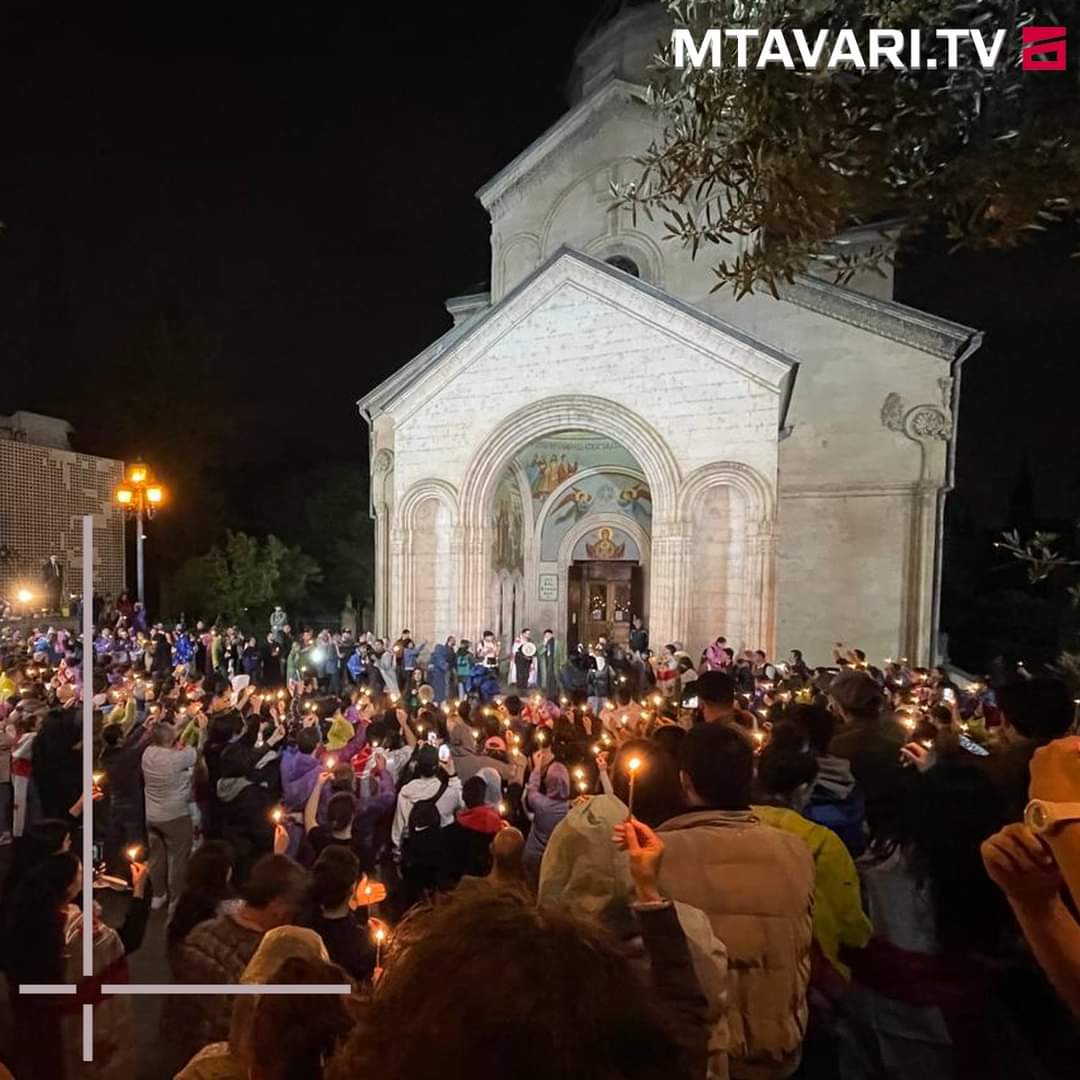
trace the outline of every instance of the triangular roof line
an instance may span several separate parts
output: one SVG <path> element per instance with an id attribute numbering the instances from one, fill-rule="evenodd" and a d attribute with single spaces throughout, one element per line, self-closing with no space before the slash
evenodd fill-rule
<path id="1" fill-rule="evenodd" d="M 547 260 L 530 274 L 499 302 L 473 318 L 454 327 L 358 401 L 358 409 L 370 421 L 374 416 L 390 407 L 436 366 L 446 354 L 480 331 L 488 321 L 514 301 L 562 260 L 573 260 L 638 291 L 655 301 L 714 330 L 761 355 L 779 366 L 776 381 L 783 395 L 781 406 L 781 427 L 784 420 L 798 362 L 788 354 L 733 325 L 682 301 L 643 281 L 573 248 L 562 246 Z"/>
<path id="2" fill-rule="evenodd" d="M 568 111 L 476 191 L 475 196 L 488 211 L 492 204 L 501 197 L 514 182 L 549 156 L 558 146 L 593 120 L 597 113 L 613 102 L 645 101 L 646 88 L 618 78 L 612 78 Z"/>

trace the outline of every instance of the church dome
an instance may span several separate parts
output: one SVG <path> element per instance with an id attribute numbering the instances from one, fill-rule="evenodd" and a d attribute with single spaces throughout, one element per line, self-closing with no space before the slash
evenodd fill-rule
<path id="1" fill-rule="evenodd" d="M 671 19 L 665 10 L 654 0 L 607 0 L 577 46 L 567 94 L 572 104 L 588 96 L 611 78 L 619 78 L 632 83 L 645 84 L 651 80 L 649 69 L 661 41 L 666 41 L 670 33 Z"/>

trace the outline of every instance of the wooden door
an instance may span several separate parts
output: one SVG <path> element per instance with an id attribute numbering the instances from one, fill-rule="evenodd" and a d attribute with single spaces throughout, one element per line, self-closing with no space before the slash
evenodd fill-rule
<path id="1" fill-rule="evenodd" d="M 622 562 L 591 561 L 574 565 L 580 568 L 580 617 L 578 621 L 578 639 L 588 645 L 595 643 L 600 636 L 606 637 L 611 644 L 627 645 L 633 611 L 633 578 L 634 564 Z"/>

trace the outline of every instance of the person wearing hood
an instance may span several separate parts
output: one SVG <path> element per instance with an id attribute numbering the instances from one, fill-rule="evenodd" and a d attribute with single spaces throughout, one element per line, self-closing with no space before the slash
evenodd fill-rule
<path id="1" fill-rule="evenodd" d="M 297 731 L 294 742 L 283 751 L 281 761 L 282 800 L 288 819 L 286 823 L 289 833 L 289 843 L 288 854 L 295 856 L 300 846 L 304 833 L 302 821 L 303 810 L 322 770 L 322 762 L 315 756 L 320 744 L 318 730 L 312 726 Z"/>
<path id="2" fill-rule="evenodd" d="M 451 713 L 448 724 L 449 744 L 456 774 L 463 783 L 486 768 L 494 769 L 503 783 L 508 784 L 520 781 L 522 772 L 521 766 L 484 754 L 478 750 L 476 737 L 468 721 L 459 713 L 456 717 Z M 460 707 L 463 711 L 468 709 L 467 703 L 463 703 Z"/>
<path id="3" fill-rule="evenodd" d="M 620 749 L 612 771 L 617 794 L 594 795 L 578 801 L 554 831 L 543 855 L 538 894 L 540 905 L 552 904 L 599 922 L 611 932 L 641 978 L 648 984 L 653 974 L 637 911 L 630 859 L 625 851 L 612 843 L 612 834 L 626 823 L 629 812 L 625 801 L 628 797 L 625 762 L 634 755 L 643 762 L 635 787 L 635 822 L 654 827 L 679 812 L 682 804 L 677 766 L 666 752 L 650 740 L 632 740 Z M 689 948 L 694 974 L 708 1004 L 704 1019 L 708 1032 L 709 1077 L 713 1080 L 728 1077 L 726 1007 L 727 959 L 725 947 L 714 935 L 706 915 L 698 909 L 676 901 L 674 911 Z"/>
<path id="4" fill-rule="evenodd" d="M 865 800 L 852 772 L 851 762 L 828 752 L 836 727 L 834 717 L 822 706 L 798 704 L 789 708 L 785 716 L 799 725 L 805 732 L 810 750 L 816 755 L 817 771 L 801 812 L 809 820 L 830 829 L 838 835 L 853 858 L 859 858 L 867 848 Z"/>
<path id="5" fill-rule="evenodd" d="M 448 698 L 450 677 L 455 665 L 455 650 L 456 644 L 454 636 L 449 636 L 444 643 L 438 643 L 432 648 L 427 669 L 427 678 L 434 692 L 434 701 L 440 705 Z"/>
<path id="6" fill-rule="evenodd" d="M 448 853 L 446 876 L 447 884 L 456 884 L 464 876 L 485 877 L 492 868 L 491 844 L 495 835 L 508 825 L 498 807 L 501 800 L 501 781 L 493 769 L 485 768 L 465 782 L 462 788 L 463 809 L 456 811 L 455 820 L 446 830 Z"/>
<path id="7" fill-rule="evenodd" d="M 253 782 L 249 774 L 251 762 L 247 747 L 235 742 L 221 754 L 221 775 L 217 782 L 216 794 L 219 801 L 222 838 L 229 844 L 234 853 L 237 883 L 244 883 L 252 866 L 261 856 L 273 852 L 274 832 L 271 816 L 274 801 L 266 788 Z"/>
<path id="8" fill-rule="evenodd" d="M 177 1080 L 239 1080 L 250 1075 L 250 1063 L 253 1057 L 252 1030 L 254 1017 L 261 995 L 243 994 L 234 999 L 227 1040 L 210 1043 L 202 1048 L 177 1075 Z M 240 984 L 259 985 L 274 982 L 283 964 L 288 960 L 299 959 L 325 963 L 329 961 L 327 949 L 319 935 L 311 929 L 292 926 L 281 926 L 266 933 L 241 975 Z"/>
<path id="9" fill-rule="evenodd" d="M 523 796 L 523 807 L 532 820 L 523 858 L 526 875 L 534 887 L 539 878 L 541 861 L 548 842 L 556 827 L 568 814 L 571 785 L 569 773 L 564 763 L 555 761 L 550 751 L 540 750 L 533 754 L 531 775 Z"/>

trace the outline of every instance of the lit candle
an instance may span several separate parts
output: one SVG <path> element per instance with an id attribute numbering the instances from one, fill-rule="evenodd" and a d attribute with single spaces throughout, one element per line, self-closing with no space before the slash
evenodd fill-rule
<path id="1" fill-rule="evenodd" d="M 383 943 L 386 937 L 386 931 L 380 926 L 375 932 L 374 936 L 376 944 L 376 969 L 381 968 L 381 952 Z"/>
<path id="2" fill-rule="evenodd" d="M 96 786 L 100 786 L 105 778 L 104 772 L 97 771 L 92 774 L 92 783 Z"/>
<path id="3" fill-rule="evenodd" d="M 283 819 L 283 810 L 279 807 L 273 809 L 270 816 L 273 823 L 277 825 L 281 823 Z"/>
<path id="4" fill-rule="evenodd" d="M 633 808 L 635 784 L 636 776 L 642 765 L 641 759 L 636 756 L 630 758 L 627 764 L 627 769 L 629 776 L 629 785 L 628 808 L 631 819 L 633 815 Z"/>
<path id="5" fill-rule="evenodd" d="M 137 845 L 132 845 L 126 849 L 126 855 L 129 861 L 133 863 L 137 861 L 141 852 L 141 847 Z"/>
<path id="6" fill-rule="evenodd" d="M 332 755 L 328 755 L 325 761 L 327 770 L 333 770 L 336 764 L 336 757 Z"/>

